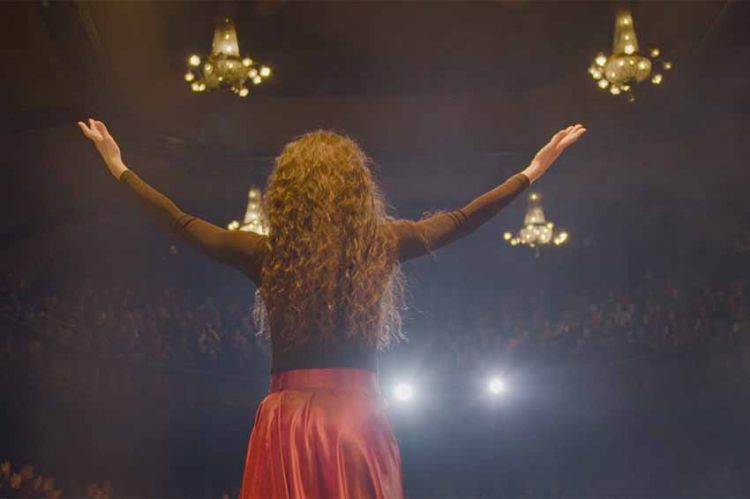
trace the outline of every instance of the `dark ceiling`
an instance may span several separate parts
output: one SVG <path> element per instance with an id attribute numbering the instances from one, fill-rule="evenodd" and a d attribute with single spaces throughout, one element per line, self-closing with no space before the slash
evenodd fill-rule
<path id="1" fill-rule="evenodd" d="M 3 96 L 15 119 L 3 128 L 18 129 L 60 111 L 113 113 L 177 136 L 261 152 L 274 152 L 291 134 L 317 124 L 350 128 L 369 139 L 378 133 L 367 130 L 366 120 L 390 128 L 387 112 L 406 128 L 418 128 L 423 122 L 469 120 L 490 104 L 495 116 L 476 116 L 480 122 L 515 121 L 519 126 L 501 128 L 503 142 L 510 148 L 528 145 L 529 132 L 546 131 L 569 119 L 595 119 L 624 106 L 598 92 L 584 71 L 593 54 L 610 45 L 613 15 L 618 4 L 599 2 L 475 2 L 303 2 L 200 3 L 196 2 L 102 2 L 82 3 L 30 2 L 2 5 L 2 53 L 9 71 L 1 81 Z M 719 67 L 726 78 L 741 78 L 746 85 L 749 71 L 737 56 L 748 53 L 750 4 L 743 2 L 644 2 L 631 5 L 642 46 L 659 45 L 677 64 L 664 89 L 643 91 L 644 104 L 626 110 L 633 117 L 652 104 L 657 91 L 676 101 L 699 99 L 701 80 Z M 210 48 L 213 18 L 226 13 L 235 17 L 242 51 L 274 67 L 274 77 L 241 103 L 232 95 L 192 95 L 182 80 L 187 55 Z M 413 137 L 405 133 L 406 142 L 371 139 L 378 149 L 400 148 L 416 140 L 415 147 L 431 147 L 436 135 Z M 541 103 L 548 114 L 537 120 L 526 115 L 539 112 Z"/>

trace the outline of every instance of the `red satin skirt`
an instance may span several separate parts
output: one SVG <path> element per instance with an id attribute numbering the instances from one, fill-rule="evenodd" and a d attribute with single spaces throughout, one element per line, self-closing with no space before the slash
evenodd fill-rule
<path id="1" fill-rule="evenodd" d="M 301 369 L 273 374 L 270 391 L 258 408 L 248 448 L 240 498 L 286 499 L 291 498 L 403 498 L 399 448 L 385 413 L 385 402 L 378 389 L 375 374 L 365 370 L 342 368 L 326 369 Z"/>

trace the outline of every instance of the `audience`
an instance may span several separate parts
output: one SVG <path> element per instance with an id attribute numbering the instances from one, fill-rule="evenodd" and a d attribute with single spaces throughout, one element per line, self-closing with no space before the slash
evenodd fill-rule
<path id="1" fill-rule="evenodd" d="M 442 357 L 448 367 L 465 368 L 488 362 L 590 362 L 618 360 L 631 356 L 670 353 L 699 345 L 735 340 L 750 334 L 750 300 L 746 280 L 688 289 L 671 280 L 645 277 L 632 289 L 604 292 L 594 289 L 571 289 L 548 296 L 543 292 L 490 297 L 483 302 L 472 302 L 468 307 L 457 289 L 420 289 L 419 303 L 407 313 L 410 341 L 406 347 Z M 34 292 L 25 280 L 18 279 L 6 288 L 1 312 L 40 331 L 43 337 L 75 350 L 105 356 L 185 367 L 239 371 L 267 361 L 269 346 L 257 336 L 251 317 L 251 297 L 242 295 L 226 298 L 201 297 L 188 289 L 141 285 L 135 288 L 96 285 L 88 280 L 77 285 L 68 283 L 46 293 Z"/>
<path id="2" fill-rule="evenodd" d="M 17 472 L 12 469 L 12 465 L 9 460 L 5 460 L 0 465 L 0 497 L 48 498 L 55 499 L 62 497 L 62 491 L 55 487 L 55 479 L 48 477 L 44 477 L 41 475 L 35 476 L 35 469 L 31 464 L 26 464 Z"/>

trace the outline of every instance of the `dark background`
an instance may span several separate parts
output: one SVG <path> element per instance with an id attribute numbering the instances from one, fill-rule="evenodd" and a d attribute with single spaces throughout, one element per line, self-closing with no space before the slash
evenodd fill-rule
<path id="1" fill-rule="evenodd" d="M 412 495 L 740 495 L 750 492 L 748 479 L 707 480 L 728 467 L 747 477 L 748 361 L 739 350 L 719 349 L 604 363 L 518 364 L 506 368 L 521 392 L 493 406 L 471 399 L 481 373 L 446 369 L 418 352 L 429 334 L 430 299 L 440 289 L 467 307 L 541 289 L 553 296 L 581 288 L 615 290 L 639 285 L 647 274 L 677 279 L 684 287 L 748 279 L 750 249 L 750 174 L 748 170 L 750 106 L 750 2 L 629 2 L 641 47 L 658 46 L 674 66 L 661 86 L 639 85 L 634 104 L 599 91 L 585 71 L 597 51 L 609 51 L 616 4 L 604 2 L 423 3 L 401 2 L 96 3 L 38 2 L 0 4 L 1 78 L 0 274 L 24 275 L 42 293 L 92 278 L 101 286 L 185 287 L 198 294 L 252 305 L 253 287 L 235 272 L 205 260 L 183 246 L 171 254 L 171 244 L 113 180 L 74 123 L 90 116 L 105 121 L 120 143 L 126 163 L 187 210 L 221 225 L 242 215 L 249 185 L 263 185 L 276 153 L 291 137 L 321 126 L 352 135 L 374 159 L 394 216 L 417 218 L 427 210 L 455 208 L 522 168 L 556 129 L 579 121 L 590 131 L 538 184 L 548 217 L 571 232 L 570 244 L 535 256 L 527 249 L 507 247 L 500 235 L 521 225 L 525 201 L 516 202 L 472 237 L 405 267 L 411 298 L 406 327 L 413 340 L 382 358 L 383 383 L 405 370 L 429 381 L 429 399 L 407 412 L 394 406 L 393 422 L 402 447 L 406 487 Z M 58 477 L 70 492 L 86 480 L 112 479 L 116 492 L 129 495 L 203 496 L 237 488 L 253 414 L 267 384 L 266 364 L 231 377 L 218 370 L 192 371 L 114 364 L 42 344 L 43 360 L 18 354 L 3 370 L 5 389 L 0 455 L 33 462 Z M 209 50 L 213 18 L 224 13 L 234 16 L 242 52 L 273 68 L 273 76 L 246 99 L 223 93 L 193 94 L 182 79 L 188 54 Z M 87 386 L 59 385 L 43 366 L 75 365 Z M 29 331 L 5 320 L 3 329 L 18 350 Z M 133 392 L 107 388 L 107 377 L 132 379 Z M 557 490 L 528 488 L 536 482 L 560 484 Z M 216 395 L 218 387 L 230 387 L 226 400 Z M 700 482 L 725 484 L 700 490 Z"/>

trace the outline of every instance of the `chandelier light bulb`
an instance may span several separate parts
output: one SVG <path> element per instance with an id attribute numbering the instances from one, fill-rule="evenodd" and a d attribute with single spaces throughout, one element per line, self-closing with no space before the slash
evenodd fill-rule
<path id="1" fill-rule="evenodd" d="M 663 79 L 663 78 L 662 74 L 654 74 L 651 80 L 653 84 L 658 85 L 662 83 Z"/>
<path id="2" fill-rule="evenodd" d="M 226 227 L 230 230 L 237 230 L 249 232 L 254 232 L 266 236 L 269 232 L 269 224 L 261 204 L 259 201 L 262 195 L 261 190 L 253 186 L 248 193 L 248 202 L 244 218 L 242 222 L 235 220 L 229 223 Z M 246 88 L 240 88 L 237 92 L 240 97 L 245 97 L 250 91 Z"/>
<path id="3" fill-rule="evenodd" d="M 236 30 L 233 21 L 229 18 L 221 18 L 215 27 L 212 46 L 210 54 L 204 58 L 195 53 L 188 58 L 189 72 L 192 76 L 185 75 L 184 79 L 190 84 L 193 91 L 199 91 L 221 89 L 231 91 L 241 97 L 249 95 L 248 85 L 252 83 L 256 85 L 262 83 L 262 78 L 270 75 L 271 71 L 267 66 L 260 66 L 250 57 L 241 54 Z M 192 86 L 193 81 L 201 81 L 200 85 Z"/>
<path id="4" fill-rule="evenodd" d="M 541 201 L 542 197 L 536 192 L 532 192 L 528 197 L 528 202 L 523 227 L 519 230 L 517 236 L 508 231 L 503 234 L 503 239 L 512 246 L 516 246 L 522 244 L 536 249 L 538 254 L 538 248 L 552 243 L 555 245 L 563 244 L 568 238 L 567 232 L 561 229 L 556 229 L 554 223 L 546 220 Z"/>
<path id="5" fill-rule="evenodd" d="M 588 71 L 600 89 L 609 89 L 609 93 L 614 96 L 625 94 L 630 102 L 634 101 L 631 87 L 632 83 L 640 83 L 650 80 L 655 84 L 660 84 L 663 76 L 652 74 L 652 69 L 661 51 L 657 48 L 647 49 L 645 54 L 640 53 L 638 39 L 631 14 L 626 10 L 620 10 L 615 17 L 614 33 L 611 54 L 598 53 Z M 671 62 L 662 62 L 665 71 L 672 67 Z"/>

